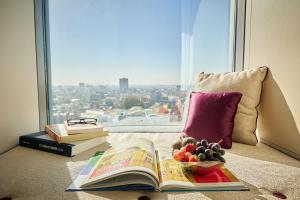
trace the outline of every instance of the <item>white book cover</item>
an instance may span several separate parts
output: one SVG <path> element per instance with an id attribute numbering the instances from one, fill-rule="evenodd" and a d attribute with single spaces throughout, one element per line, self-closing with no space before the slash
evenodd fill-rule
<path id="1" fill-rule="evenodd" d="M 67 121 L 64 121 L 65 126 L 68 134 L 76 134 L 89 133 L 102 132 L 103 130 L 103 126 L 98 123 L 94 124 L 80 124 L 68 125 Z"/>

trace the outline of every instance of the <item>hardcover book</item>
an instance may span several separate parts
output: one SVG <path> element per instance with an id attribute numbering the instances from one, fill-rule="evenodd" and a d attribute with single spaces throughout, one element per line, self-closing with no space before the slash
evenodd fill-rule
<path id="1" fill-rule="evenodd" d="M 203 169 L 196 173 L 184 170 L 180 162 L 164 156 L 159 156 L 159 152 L 155 151 L 153 143 L 145 139 L 136 139 L 118 146 L 114 146 L 105 152 L 98 152 L 90 159 L 87 165 L 71 185 L 65 191 L 82 191 L 105 190 L 143 190 L 166 191 L 237 191 L 248 190 L 224 165 L 220 165 L 209 170 Z"/>
<path id="2" fill-rule="evenodd" d="M 45 131 L 41 131 L 41 132 L 34 133 L 26 135 L 20 136 L 19 139 L 19 145 L 22 146 L 48 152 L 57 154 L 71 157 L 76 155 L 84 151 L 104 143 L 106 143 L 106 141 L 107 137 L 98 137 L 93 139 L 68 143 L 59 143 L 50 137 Z"/>
<path id="3" fill-rule="evenodd" d="M 55 140 L 60 143 L 67 143 L 84 140 L 91 139 L 98 137 L 107 136 L 108 134 L 108 130 L 106 129 L 101 129 L 101 131 L 90 132 L 82 134 L 68 134 L 67 132 L 64 124 L 50 124 L 52 125 L 47 125 L 45 126 L 45 130 L 48 134 L 51 137 Z"/>

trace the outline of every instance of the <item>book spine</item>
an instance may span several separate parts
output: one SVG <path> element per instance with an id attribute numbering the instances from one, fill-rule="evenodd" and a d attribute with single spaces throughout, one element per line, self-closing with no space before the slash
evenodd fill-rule
<path id="1" fill-rule="evenodd" d="M 59 136 L 53 131 L 48 127 L 46 125 L 45 129 L 46 133 L 52 138 L 58 142 L 61 142 L 61 137 Z"/>
<path id="2" fill-rule="evenodd" d="M 70 157 L 72 156 L 72 147 L 68 145 L 60 144 L 54 141 L 41 140 L 29 137 L 23 136 L 22 135 L 19 139 L 19 143 L 21 147 L 22 146 L 30 148 L 57 154 Z"/>

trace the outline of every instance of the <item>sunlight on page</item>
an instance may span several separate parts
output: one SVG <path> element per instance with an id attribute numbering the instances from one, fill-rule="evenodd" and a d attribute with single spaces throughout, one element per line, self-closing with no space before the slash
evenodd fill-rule
<path id="1" fill-rule="evenodd" d="M 70 178 L 71 176 L 72 181 L 79 175 L 82 170 L 86 165 L 88 160 L 83 160 L 85 161 L 80 161 L 72 162 L 74 161 L 66 162 L 66 167 L 68 170 Z M 77 197 L 77 199 L 81 199 L 78 194 L 79 193 L 75 193 Z M 68 186 L 67 184 L 66 187 Z"/>
<path id="2" fill-rule="evenodd" d="M 107 191 L 103 192 L 103 190 L 101 193 L 97 192 L 92 193 L 92 192 L 75 192 L 69 193 L 71 192 L 65 192 L 64 195 L 65 195 L 67 199 L 70 199 L 68 195 L 72 195 L 72 198 L 73 199 L 79 200 L 92 199 L 97 199 L 99 198 L 105 200 L 118 199 L 122 199 L 125 194 L 127 199 L 136 199 L 141 195 L 139 191 L 125 191 L 127 192 L 121 191 Z M 71 161 L 66 163 L 66 166 L 69 172 L 69 174 L 72 180 L 74 180 L 79 173 L 83 173 L 86 168 L 87 170 L 87 164 L 88 160 L 83 160 L 85 161 L 79 161 L 73 162 Z M 76 195 L 76 197 L 73 196 L 74 195 Z"/>

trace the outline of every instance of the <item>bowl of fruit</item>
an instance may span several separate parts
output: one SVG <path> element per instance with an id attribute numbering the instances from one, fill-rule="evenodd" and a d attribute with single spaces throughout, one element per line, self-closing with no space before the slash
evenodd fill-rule
<path id="1" fill-rule="evenodd" d="M 181 137 L 177 142 L 173 144 L 173 158 L 177 161 L 181 162 L 183 169 L 188 170 L 194 171 L 200 169 L 200 171 L 210 170 L 219 165 L 226 162 L 223 157 L 225 153 L 220 144 L 223 141 L 221 140 L 215 143 L 209 143 L 206 139 L 198 140 L 194 138 L 190 137 Z"/>

